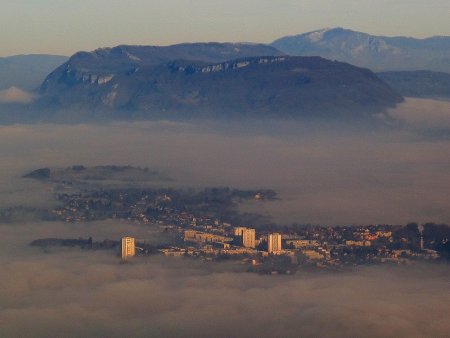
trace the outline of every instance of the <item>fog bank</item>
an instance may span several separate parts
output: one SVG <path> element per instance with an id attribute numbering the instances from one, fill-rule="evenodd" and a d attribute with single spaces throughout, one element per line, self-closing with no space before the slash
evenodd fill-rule
<path id="1" fill-rule="evenodd" d="M 74 164 L 93 165 L 115 164 L 140 166 L 158 170 L 175 179 L 174 185 L 191 187 L 206 186 L 229 186 L 237 188 L 273 188 L 279 193 L 280 201 L 267 203 L 252 203 L 243 207 L 243 211 L 261 212 L 271 216 L 276 223 L 317 223 L 328 224 L 434 222 L 450 222 L 449 197 L 450 142 L 440 128 L 436 135 L 429 136 L 433 129 L 428 125 L 418 126 L 416 115 L 426 116 L 426 111 L 406 108 L 414 107 L 415 101 L 408 101 L 396 111 L 414 125 L 375 128 L 340 125 L 308 125 L 294 121 L 226 122 L 206 122 L 192 121 L 188 123 L 163 121 L 155 122 L 114 123 L 103 125 L 28 125 L 0 126 L 0 154 L 2 161 L 0 172 L 0 204 L 4 207 L 21 203 L 27 205 L 44 205 L 52 200 L 52 186 L 19 178 L 23 174 L 40 167 L 66 167 Z M 438 107 L 448 107 L 443 103 L 437 103 Z M 443 109 L 438 116 L 447 114 Z M 435 122 L 439 127 L 446 124 Z"/>
<path id="2" fill-rule="evenodd" d="M 29 241 L 45 237 L 75 238 L 92 236 L 95 241 L 129 235 L 156 243 L 162 239 L 152 227 L 109 220 L 102 222 L 74 224 L 27 221 L 0 225 L 0 263 L 2 270 L 0 281 L 0 337 L 156 336 L 173 337 L 219 337 L 242 336 L 271 337 L 446 337 L 449 331 L 450 271 L 446 265 L 384 266 L 359 268 L 353 272 L 330 274 L 301 272 L 294 276 L 264 276 L 244 272 L 246 267 L 237 263 L 205 263 L 194 259 L 153 257 L 137 258 L 130 264 L 122 264 L 113 251 L 86 251 L 79 249 L 44 249 L 28 246 Z M 228 122 L 143 122 L 96 125 L 26 125 L 0 126 L 0 210 L 11 206 L 50 207 L 53 203 L 54 185 L 21 178 L 23 174 L 40 167 L 65 167 L 77 164 L 89 166 L 110 164 L 139 166 L 159 170 L 176 180 L 167 184 L 183 187 L 228 186 L 239 188 L 272 188 L 279 192 L 280 201 L 245 204 L 241 210 L 266 214 L 279 224 L 296 222 L 303 223 L 342 224 L 363 223 L 450 222 L 449 198 L 450 184 L 450 142 L 445 132 L 448 105 L 409 100 L 390 114 L 396 117 L 396 124 L 384 127 L 306 124 L 292 121 Z"/>
<path id="3" fill-rule="evenodd" d="M 391 110 L 390 115 L 404 125 L 415 130 L 421 130 L 438 131 L 443 130 L 450 131 L 450 101 L 446 100 L 438 101 L 437 100 L 425 99 L 407 98 L 406 101 L 395 110 Z"/>
<path id="4" fill-rule="evenodd" d="M 9 88 L 4 90 L 0 90 L 0 103 L 29 103 L 35 99 L 34 95 L 20 89 L 20 88 L 15 87 L 11 87 Z"/>
<path id="5" fill-rule="evenodd" d="M 263 276 L 239 271 L 239 264 L 205 263 L 191 259 L 155 257 L 135 259 L 132 264 L 120 264 L 118 259 L 111 251 L 97 252 L 77 250 L 44 250 L 25 246 L 29 239 L 53 233 L 75 236 L 83 232 L 99 236 L 105 234 L 107 224 L 92 224 L 97 230 L 88 230 L 88 226 L 81 225 L 82 229 L 77 229 L 75 225 L 39 223 L 19 225 L 0 225 L 0 236 L 8 246 L 0 251 L 2 274 L 0 284 L 0 337 L 30 336 L 37 337 L 60 336 L 68 337 L 95 336 L 121 337 L 126 336 L 146 337 L 150 336 L 185 337 L 229 336 L 338 337 L 360 336 L 371 337 L 445 337 L 449 331 L 448 314 L 450 273 L 447 266 L 385 267 L 362 268 L 352 273 L 336 274 L 299 274 L 295 276 Z M 119 235 L 125 230 L 124 225 L 109 222 L 110 236 Z M 127 230 L 135 235 L 141 235 L 134 226 Z"/>

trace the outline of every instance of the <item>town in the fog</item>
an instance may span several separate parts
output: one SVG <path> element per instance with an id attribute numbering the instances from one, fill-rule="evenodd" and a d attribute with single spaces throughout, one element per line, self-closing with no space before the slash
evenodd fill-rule
<path id="1" fill-rule="evenodd" d="M 70 193 L 60 187 L 60 191 L 54 195 L 59 205 L 47 211 L 44 217 L 49 220 L 76 223 L 99 221 L 118 222 L 123 221 L 158 230 L 162 239 L 160 243 L 154 244 L 151 238 L 136 238 L 129 236 L 105 239 L 66 239 L 50 238 L 38 239 L 32 242 L 32 246 L 49 247 L 67 246 L 93 250 L 108 249 L 121 256 L 121 261 L 130 262 L 144 256 L 159 254 L 169 257 L 191 257 L 210 262 L 233 260 L 248 266 L 248 271 L 269 274 L 290 274 L 307 269 L 342 271 L 358 265 L 385 264 L 412 264 L 418 261 L 444 261 L 450 259 L 450 229 L 447 225 L 410 223 L 406 225 L 346 225 L 326 226 L 306 224 L 279 225 L 256 215 L 240 214 L 238 205 L 243 202 L 270 203 L 278 198 L 274 190 L 243 190 L 227 188 L 186 189 L 166 188 L 118 188 L 86 189 Z M 130 167 L 107 167 L 116 171 L 137 170 Z M 63 185 L 72 188 L 80 183 L 63 180 Z M 84 168 L 74 167 L 75 172 L 89 170 Z"/>

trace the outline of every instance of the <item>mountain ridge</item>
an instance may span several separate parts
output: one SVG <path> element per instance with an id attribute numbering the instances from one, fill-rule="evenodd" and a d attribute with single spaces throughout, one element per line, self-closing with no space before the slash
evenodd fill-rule
<path id="1" fill-rule="evenodd" d="M 424 70 L 450 72 L 450 36 L 435 36 L 421 39 L 401 36 L 392 37 L 373 35 L 339 27 L 318 30 L 296 35 L 286 36 L 273 41 L 270 45 L 289 55 L 310 56 L 315 55 L 338 61 L 346 62 L 376 71 Z"/>
<path id="2" fill-rule="evenodd" d="M 88 77 L 93 81 L 108 81 L 111 76 L 130 73 L 141 67 L 154 66 L 176 60 L 199 61 L 214 63 L 221 62 L 242 57 L 266 55 L 284 55 L 273 47 L 261 44 L 223 43 L 186 43 L 167 46 L 144 46 L 124 45 L 108 48 L 100 48 L 90 52 L 78 52 L 71 56 L 68 61 L 49 74 L 40 86 L 40 93 L 47 92 L 49 84 L 54 85 L 58 83 L 69 84 L 76 83 Z"/>
<path id="3" fill-rule="evenodd" d="M 156 65 L 147 64 L 130 70 L 125 67 L 119 72 L 99 75 L 94 65 L 92 74 L 85 67 L 81 72 L 66 65 L 58 72 L 53 74 L 41 88 L 41 104 L 50 103 L 58 110 L 90 111 L 108 115 L 107 111 L 114 111 L 118 114 L 145 117 L 155 116 L 170 117 L 175 116 L 196 117 L 239 116 L 253 115 L 258 116 L 289 116 L 306 117 L 331 116 L 335 113 L 340 116 L 361 116 L 382 111 L 402 101 L 401 97 L 379 79 L 371 71 L 343 63 L 330 61 L 319 57 L 295 57 L 284 55 L 240 58 L 217 63 L 201 61 L 175 60 Z"/>
<path id="4" fill-rule="evenodd" d="M 35 120 L 80 121 L 126 119 L 181 118 L 201 117 L 212 118 L 253 116 L 258 117 L 280 117 L 356 119 L 371 117 L 402 102 L 403 98 L 368 69 L 315 56 L 309 57 L 289 56 L 273 47 L 261 44 L 235 43 L 187 43 L 161 47 L 124 45 L 108 48 L 100 48 L 91 52 L 79 51 L 49 74 L 40 86 L 37 98 L 32 104 L 19 107 L 11 105 L 6 108 L 12 111 L 27 111 L 20 117 Z M 13 120 L 17 118 L 13 112 L 9 117 Z"/>

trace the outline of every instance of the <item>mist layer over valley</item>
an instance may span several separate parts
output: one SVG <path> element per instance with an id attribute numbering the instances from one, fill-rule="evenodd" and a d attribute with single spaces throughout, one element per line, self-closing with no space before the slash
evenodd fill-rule
<path id="1" fill-rule="evenodd" d="M 354 336 L 377 337 L 445 337 L 448 331 L 449 274 L 447 266 L 385 267 L 362 268 L 352 273 L 299 275 L 287 277 L 263 276 L 241 272 L 238 267 L 224 263 L 207 264 L 194 260 L 157 257 L 137 259 L 131 264 L 118 264 L 118 258 L 108 252 L 62 251 L 43 251 L 26 247 L 29 239 L 56 233 L 75 236 L 88 233 L 96 235 L 128 233 L 140 235 L 135 225 L 97 224 L 86 226 L 59 224 L 32 224 L 13 226 L 0 226 L 1 235 L 5 242 L 0 251 L 0 260 L 3 270 L 0 292 L 0 336 L 5 337 L 30 336 L 38 337 L 59 336 L 69 337 L 94 336 L 121 337 L 128 334 L 137 337 L 164 336 L 206 337 L 212 335 L 222 337 L 241 335 L 265 337 L 281 335 L 285 337 L 343 337 Z"/>
<path id="2" fill-rule="evenodd" d="M 330 336 L 445 337 L 448 331 L 449 275 L 448 265 L 434 265 L 407 267 L 366 267 L 344 274 L 298 274 L 294 276 L 262 276 L 246 273 L 238 264 L 208 263 L 182 258 L 142 257 L 129 264 L 121 264 L 113 252 L 89 252 L 72 249 L 44 249 L 27 246 L 30 241 L 44 237 L 114 239 L 126 235 L 148 239 L 157 243 L 160 239 L 152 227 L 113 220 L 102 222 L 72 224 L 26 220 L 0 225 L 2 278 L 0 284 L 0 336 L 122 336 L 131 331 L 136 336 L 230 336 L 237 335 L 264 336 Z M 54 204 L 52 185 L 20 177 L 36 168 L 49 167 L 63 168 L 78 164 L 89 166 L 116 164 L 150 168 L 171 177 L 173 181 L 151 183 L 159 186 L 192 187 L 229 186 L 235 188 L 272 189 L 278 192 L 279 201 L 250 203 L 241 206 L 241 210 L 267 215 L 275 224 L 361 224 L 423 222 L 450 223 L 449 198 L 450 141 L 448 137 L 450 110 L 449 102 L 409 99 L 390 113 L 391 119 L 377 127 L 286 120 L 270 121 L 123 122 L 98 125 L 64 125 L 48 124 L 0 126 L 0 209 L 17 206 L 44 207 Z"/>
<path id="3" fill-rule="evenodd" d="M 174 179 L 171 185 L 189 187 L 228 186 L 238 188 L 275 189 L 281 199 L 277 202 L 247 206 L 271 215 L 276 223 L 365 224 L 382 223 L 401 224 L 409 221 L 426 222 L 450 222 L 447 192 L 450 187 L 448 175 L 450 146 L 447 136 L 450 125 L 450 104 L 442 101 L 410 99 L 390 113 L 392 126 L 364 126 L 344 124 L 310 123 L 289 120 L 261 121 L 207 122 L 195 120 L 188 123 L 163 121 L 155 122 L 114 123 L 101 125 L 17 125 L 0 127 L 0 152 L 3 159 L 2 171 L 1 200 L 3 207 L 21 204 L 46 203 L 52 193 L 47 186 L 20 177 L 32 170 L 43 167 L 67 167 L 75 164 L 92 165 L 116 164 L 149 167 Z"/>

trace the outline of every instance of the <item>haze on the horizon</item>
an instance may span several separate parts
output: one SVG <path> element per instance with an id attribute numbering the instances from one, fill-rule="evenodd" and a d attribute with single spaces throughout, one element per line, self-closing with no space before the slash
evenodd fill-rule
<path id="1" fill-rule="evenodd" d="M 302 33 L 325 27 L 340 26 L 377 35 L 397 36 L 401 35 L 421 38 L 436 35 L 450 35 L 450 2 L 446 0 L 432 0 L 428 1 L 412 0 L 321 0 L 317 1 L 305 0 L 285 0 L 281 2 L 265 0 L 224 1 L 214 0 L 173 0 L 169 1 L 157 0 L 135 0 L 131 2 L 104 0 L 82 0 L 74 2 L 51 0 L 29 1 L 31 0 L 7 1 L 0 0 L 0 30 L 5 33 L 0 36 L 0 56 L 36 53 L 70 55 L 79 50 L 92 50 L 100 47 L 124 44 L 163 45 L 194 41 L 246 41 L 268 43 L 282 36 Z"/>

